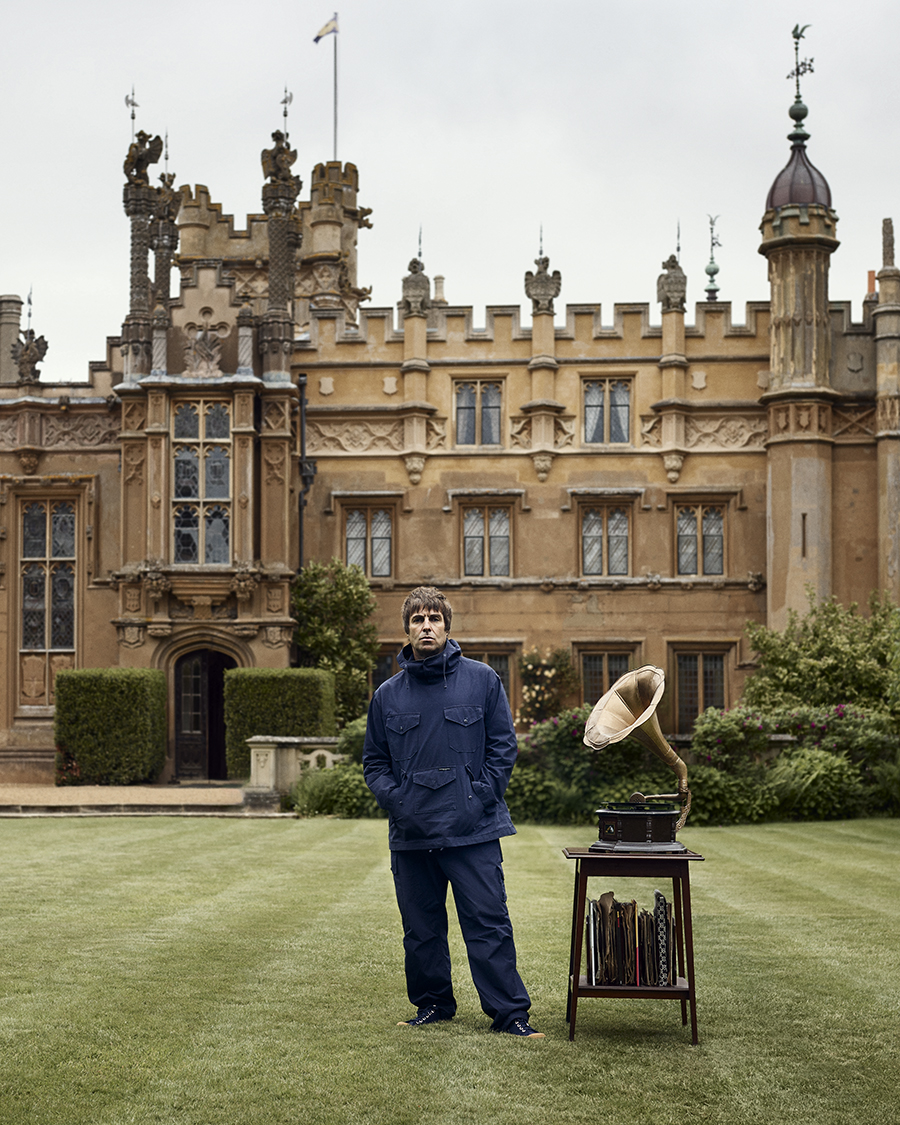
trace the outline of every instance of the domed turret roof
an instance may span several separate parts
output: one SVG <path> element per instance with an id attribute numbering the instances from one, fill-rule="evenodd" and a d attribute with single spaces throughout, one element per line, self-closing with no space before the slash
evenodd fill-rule
<path id="1" fill-rule="evenodd" d="M 805 143 L 809 136 L 803 128 L 802 123 L 808 112 L 807 108 L 798 98 L 788 111 L 795 122 L 795 130 L 787 136 L 792 143 L 791 156 L 785 168 L 778 174 L 769 191 L 766 204 L 767 209 L 779 208 L 791 204 L 819 204 L 831 208 L 831 192 L 825 176 L 808 160 Z"/>

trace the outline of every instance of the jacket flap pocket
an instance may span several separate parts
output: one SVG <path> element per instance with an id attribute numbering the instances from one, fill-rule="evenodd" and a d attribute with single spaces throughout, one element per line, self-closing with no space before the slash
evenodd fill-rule
<path id="1" fill-rule="evenodd" d="M 450 707 L 444 709 L 444 716 L 446 720 L 464 726 L 470 726 L 481 721 L 483 717 L 483 709 L 481 706 L 469 705 L 459 705 Z"/>
<path id="2" fill-rule="evenodd" d="M 402 713 L 390 715 L 386 718 L 385 723 L 387 729 L 395 733 L 402 734 L 419 725 L 420 719 L 420 713 Z"/>
<path id="3" fill-rule="evenodd" d="M 456 780 L 456 770 L 452 768 L 437 768 L 415 772 L 412 776 L 414 783 L 436 790 Z"/>

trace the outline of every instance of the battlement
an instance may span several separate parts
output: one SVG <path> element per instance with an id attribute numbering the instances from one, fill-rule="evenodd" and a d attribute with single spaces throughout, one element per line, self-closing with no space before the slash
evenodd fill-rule
<path id="1" fill-rule="evenodd" d="M 268 259 L 268 240 L 267 219 L 264 214 L 247 214 L 245 230 L 235 230 L 234 215 L 223 213 L 222 204 L 211 201 L 209 190 L 205 185 L 197 184 L 193 190 L 187 185 L 182 189 L 183 199 L 177 220 L 180 236 L 180 261 L 199 259 Z"/>

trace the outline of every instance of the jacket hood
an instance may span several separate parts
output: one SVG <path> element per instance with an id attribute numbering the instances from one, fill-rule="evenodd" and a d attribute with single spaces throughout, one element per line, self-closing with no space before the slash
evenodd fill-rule
<path id="1" fill-rule="evenodd" d="M 411 644 L 406 644 L 398 655 L 397 659 L 400 669 L 422 683 L 435 683 L 456 671 L 462 658 L 460 646 L 454 639 L 448 638 L 443 649 L 421 661 L 414 660 Z"/>

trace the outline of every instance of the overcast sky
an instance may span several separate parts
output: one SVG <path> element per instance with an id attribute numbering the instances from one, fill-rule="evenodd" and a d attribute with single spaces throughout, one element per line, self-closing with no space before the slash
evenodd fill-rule
<path id="1" fill-rule="evenodd" d="M 852 19 L 846 0 L 640 0 L 571 0 L 565 5 L 538 0 L 340 0 L 338 157 L 360 167 L 360 203 L 373 208 L 373 229 L 359 232 L 359 284 L 373 286 L 372 306 L 394 305 L 422 224 L 425 272 L 445 275 L 448 301 L 473 305 L 480 326 L 486 305 L 525 303 L 522 278 L 536 256 L 541 223 L 546 254 L 563 276 L 556 321 L 563 323 L 565 303 L 603 303 L 603 321 L 611 324 L 614 302 L 647 301 L 657 322 L 656 279 L 681 227 L 681 263 L 688 277 L 688 323 L 704 293 L 709 247 L 708 214 L 718 215 L 721 298 L 734 302 L 734 320 L 743 322 L 745 301 L 768 299 L 765 261 L 757 254 L 760 221 L 770 183 L 788 160 L 794 23 L 810 24 L 800 55 L 814 58 L 814 73 L 803 79 L 810 157 L 831 184 L 841 246 L 832 258 L 830 298 L 851 301 L 858 318 L 869 270 L 880 268 L 882 218 L 900 214 L 900 84 L 896 79 L 900 10 L 897 0 L 870 0 Z M 123 98 L 135 86 L 138 128 L 169 135 L 170 167 L 179 183 L 204 184 L 242 228 L 246 214 L 261 211 L 259 154 L 280 122 L 284 84 L 294 95 L 288 124 L 307 198 L 311 167 L 332 157 L 332 37 L 313 43 L 335 0 L 157 1 L 146 7 L 108 0 L 35 0 L 6 8 L 0 54 L 0 140 L 2 144 L 0 293 L 34 294 L 33 326 L 51 344 L 42 368 L 44 380 L 82 379 L 128 311 L 129 227 L 120 202 L 131 123 Z"/>

